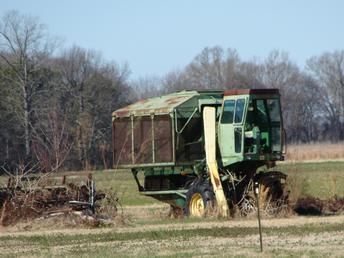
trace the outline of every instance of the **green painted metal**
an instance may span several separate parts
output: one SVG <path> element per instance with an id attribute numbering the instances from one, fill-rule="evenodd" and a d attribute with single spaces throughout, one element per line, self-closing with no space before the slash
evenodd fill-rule
<path id="1" fill-rule="evenodd" d="M 185 198 L 185 193 L 186 195 L 187 190 L 183 189 L 185 190 L 175 190 L 159 191 L 149 191 L 141 192 L 142 195 L 166 195 L 175 194 L 183 198 Z"/>
<path id="2" fill-rule="evenodd" d="M 144 171 L 145 176 L 149 176 L 168 175 L 176 175 L 183 174 L 185 175 L 194 173 L 194 170 L 192 166 L 187 166 L 183 167 L 163 167 L 145 168 L 141 170 Z"/>
<path id="3" fill-rule="evenodd" d="M 223 165 L 225 167 L 235 163 L 241 162 L 243 159 L 243 148 L 236 148 L 238 145 L 243 146 L 244 144 L 244 137 L 242 137 L 242 133 L 245 121 L 246 116 L 245 116 L 247 108 L 249 97 L 248 95 L 236 95 L 232 96 L 228 96 L 224 97 L 222 108 L 222 112 L 219 120 L 218 131 L 218 143 L 220 147 L 221 158 L 221 162 Z M 244 100 L 244 108 L 243 113 L 244 115 L 240 121 L 235 121 L 235 117 L 234 117 L 238 101 L 239 100 Z M 226 106 L 229 108 L 227 112 L 233 111 L 231 119 L 226 117 L 226 112 L 223 112 Z M 240 135 L 239 139 L 235 136 Z"/>
<path id="4" fill-rule="evenodd" d="M 144 168 L 161 167 L 171 167 L 175 166 L 175 163 L 173 162 L 156 162 L 158 163 L 153 163 L 135 164 L 129 164 L 117 166 L 117 168 L 122 168 L 126 169 L 135 168 L 140 168 L 144 169 Z"/>
<path id="5" fill-rule="evenodd" d="M 165 202 L 171 205 L 176 207 L 183 208 L 185 204 L 187 190 L 183 189 L 185 190 L 178 190 L 158 191 L 143 191 L 139 193 L 142 195 L 149 196 L 161 201 Z"/>

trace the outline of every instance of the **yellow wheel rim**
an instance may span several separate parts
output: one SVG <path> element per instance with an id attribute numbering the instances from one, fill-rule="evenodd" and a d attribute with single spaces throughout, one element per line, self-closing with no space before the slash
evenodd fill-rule
<path id="1" fill-rule="evenodd" d="M 202 197 L 200 193 L 194 193 L 190 201 L 189 206 L 190 215 L 193 216 L 197 217 L 201 217 L 203 216 L 205 212 L 205 208 L 204 203 Z"/>

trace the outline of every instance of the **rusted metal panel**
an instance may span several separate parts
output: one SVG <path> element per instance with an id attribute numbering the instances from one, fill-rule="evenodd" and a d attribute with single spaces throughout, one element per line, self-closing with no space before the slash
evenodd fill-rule
<path id="1" fill-rule="evenodd" d="M 113 117 L 127 117 L 131 115 L 138 116 L 144 116 L 154 114 L 167 114 L 171 113 L 174 109 L 190 99 L 195 96 L 199 95 L 199 93 L 195 91 L 183 91 L 181 92 L 175 93 L 159 97 L 142 100 L 113 112 Z"/>
<path id="2" fill-rule="evenodd" d="M 224 96 L 238 95 L 255 94 L 279 94 L 279 90 L 277 89 L 230 89 L 232 90 L 228 90 L 224 91 Z"/>

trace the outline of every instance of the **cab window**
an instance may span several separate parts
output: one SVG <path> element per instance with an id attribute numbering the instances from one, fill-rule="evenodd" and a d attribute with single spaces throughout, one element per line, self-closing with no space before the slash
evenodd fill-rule
<path id="1" fill-rule="evenodd" d="M 277 99 L 268 99 L 267 101 L 268 111 L 269 109 L 270 118 L 272 122 L 280 122 L 281 119 L 280 114 L 279 100 Z"/>
<path id="2" fill-rule="evenodd" d="M 226 100 L 224 103 L 223 112 L 221 120 L 221 123 L 226 124 L 234 123 L 233 122 L 234 111 L 235 105 L 235 101 L 233 100 Z"/>
<path id="3" fill-rule="evenodd" d="M 241 123 L 243 118 L 245 104 L 245 100 L 243 99 L 238 99 L 236 102 L 235 112 L 235 116 L 234 121 L 236 123 Z"/>
<path id="4" fill-rule="evenodd" d="M 257 119 L 259 124 L 267 125 L 268 124 L 268 120 L 267 111 L 265 106 L 264 99 L 258 99 L 256 102 L 257 110 L 257 115 L 256 113 L 258 119 Z"/>

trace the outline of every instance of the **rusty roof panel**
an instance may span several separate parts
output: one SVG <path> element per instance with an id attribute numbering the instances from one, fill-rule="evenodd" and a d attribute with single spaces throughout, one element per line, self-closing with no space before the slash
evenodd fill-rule
<path id="1" fill-rule="evenodd" d="M 254 94 L 279 94 L 279 90 L 277 89 L 229 89 L 231 90 L 226 90 L 224 93 L 225 96 L 236 95 Z"/>
<path id="2" fill-rule="evenodd" d="M 116 117 L 127 117 L 131 115 L 138 116 L 142 116 L 154 114 L 167 114 L 173 111 L 175 108 L 189 100 L 193 97 L 200 94 L 196 91 L 183 91 L 171 94 L 153 98 L 141 100 L 137 102 L 113 112 L 112 115 Z"/>

